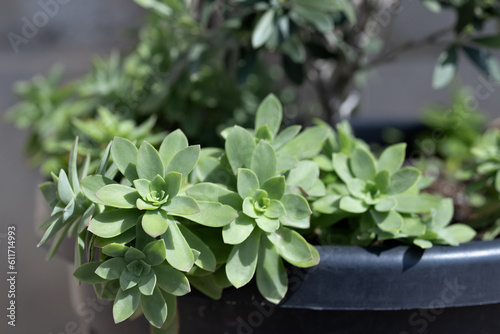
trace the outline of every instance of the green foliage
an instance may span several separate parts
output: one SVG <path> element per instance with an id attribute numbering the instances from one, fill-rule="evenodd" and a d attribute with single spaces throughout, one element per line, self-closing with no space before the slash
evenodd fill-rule
<path id="1" fill-rule="evenodd" d="M 283 102 L 293 102 L 295 88 L 288 87 L 282 90 L 282 73 L 299 86 L 307 80 L 314 84 L 318 101 L 312 100 L 301 112 L 300 118 L 306 122 L 311 118 L 310 112 L 321 106 L 323 119 L 333 120 L 359 78 L 372 66 L 393 58 L 390 51 L 381 49 L 382 41 L 372 30 L 373 24 L 380 26 L 376 19 L 379 12 L 387 13 L 392 21 L 395 9 L 382 2 L 368 6 L 344 0 L 294 0 L 278 1 L 274 0 L 202 1 L 188 2 L 184 0 L 135 0 L 151 13 L 144 25 L 138 32 L 138 45 L 128 56 L 113 54 L 103 59 L 96 59 L 89 74 L 67 84 L 61 84 L 61 69 L 53 69 L 46 78 L 40 77 L 16 85 L 16 91 L 21 101 L 9 111 L 9 119 L 19 127 L 30 129 L 26 149 L 34 165 L 40 165 L 43 174 L 47 176 L 66 165 L 74 136 L 80 136 L 80 154 L 90 154 L 92 167 L 99 158 L 98 154 L 115 135 L 140 142 L 146 140 L 155 146 L 165 132 L 181 128 L 192 141 L 208 146 L 220 146 L 219 131 L 235 124 L 249 128 L 259 101 L 271 91 L 280 92 Z M 500 69 L 495 59 L 488 50 L 499 46 L 499 35 L 481 35 L 484 25 L 499 16 L 498 4 L 491 1 L 437 1 L 423 0 L 425 6 L 438 14 L 443 6 L 455 11 L 458 18 L 454 27 L 443 32 L 455 34 L 437 61 L 433 82 L 436 88 L 445 87 L 455 76 L 460 56 L 464 54 L 484 73 L 496 81 L 500 80 Z M 429 36 L 429 44 L 444 35 L 440 33 Z M 408 45 L 421 45 L 410 42 L 395 50 L 405 51 Z M 277 59 L 282 61 L 269 65 L 269 59 Z M 206 128 L 216 128 L 216 132 L 202 131 Z"/>
<path id="2" fill-rule="evenodd" d="M 77 170 L 77 145 L 72 149 L 68 172 L 61 171 L 54 181 L 40 187 L 46 199 L 54 209 L 51 216 L 41 228 L 47 230 L 40 243 L 63 231 L 54 244 L 59 244 L 69 229 L 77 234 L 74 277 L 82 281 L 94 285 L 99 297 L 113 300 L 113 316 L 116 323 L 143 314 L 156 332 L 176 332 L 176 297 L 189 293 L 192 286 L 214 299 L 220 298 L 223 289 L 232 286 L 240 289 L 254 278 L 262 297 L 277 305 L 284 297 L 288 288 L 288 278 L 284 263 L 303 268 L 314 266 L 319 262 L 319 253 L 305 238 L 313 231 L 320 231 L 319 237 L 324 240 L 334 235 L 336 243 L 368 244 L 376 240 L 401 239 L 423 248 L 438 244 L 456 245 L 470 240 L 476 233 L 470 227 L 460 224 L 449 225 L 453 215 L 453 201 L 420 192 L 421 172 L 413 167 L 404 167 L 405 144 L 390 145 L 377 160 L 366 144 L 355 138 L 348 123 L 342 123 L 334 130 L 322 122 L 301 132 L 297 125 L 282 129 L 282 105 L 274 95 L 269 95 L 258 107 L 253 130 L 235 126 L 223 130 L 224 150 L 190 145 L 182 130 L 173 131 L 162 140 L 159 151 L 146 141 L 137 144 L 125 138 L 115 137 L 107 147 L 95 173 L 88 176 L 88 158 L 79 176 Z M 488 159 L 499 153 L 490 149 Z"/>
<path id="3" fill-rule="evenodd" d="M 472 240 L 476 232 L 466 225 L 457 224 L 447 227 L 453 215 L 453 205 L 438 197 L 420 192 L 421 188 L 421 172 L 413 167 L 402 166 L 405 159 L 405 144 L 398 144 L 390 146 L 383 151 L 378 160 L 362 141 L 361 142 L 352 137 L 350 129 L 345 124 L 338 127 L 338 143 L 332 156 L 331 166 L 325 165 L 323 179 L 326 186 L 326 195 L 313 202 L 313 210 L 321 215 L 316 215 L 313 226 L 326 227 L 336 223 L 332 229 L 325 229 L 323 238 L 327 240 L 333 238 L 338 243 L 368 245 L 377 240 L 396 239 L 407 240 L 420 247 L 425 248 L 431 247 L 433 243 L 442 243 L 456 245 L 460 242 Z M 435 216 L 445 215 L 443 209 L 450 213 L 449 218 L 436 220 Z"/>
<path id="4" fill-rule="evenodd" d="M 417 146 L 424 156 L 428 157 L 437 156 L 441 157 L 445 161 L 446 169 L 451 173 L 455 173 L 465 162 L 470 160 L 472 156 L 471 149 L 481 135 L 486 121 L 485 115 L 480 111 L 476 109 L 472 109 L 470 105 L 471 92 L 466 89 L 456 90 L 453 96 L 453 100 L 452 105 L 448 106 L 439 105 L 435 104 L 423 110 L 422 122 L 430 129 L 422 134 L 418 141 Z"/>
<path id="5" fill-rule="evenodd" d="M 490 129 L 482 135 L 471 149 L 473 160 L 461 170 L 462 174 L 469 182 L 466 192 L 470 203 L 475 209 L 475 216 L 472 220 L 471 224 L 475 227 L 484 230 L 483 239 L 488 240 L 492 239 L 500 234 L 498 227 L 498 216 L 500 213 L 500 207 L 499 203 L 500 195 L 500 130 L 496 129 Z"/>
<path id="6" fill-rule="evenodd" d="M 447 1 L 425 0 L 423 4 L 433 12 L 440 12 L 442 6 L 450 8 L 456 12 L 457 18 L 454 28 L 454 32 L 457 36 L 447 48 L 440 54 L 435 67 L 433 79 L 433 87 L 437 89 L 442 88 L 448 85 L 456 75 L 458 63 L 461 55 L 460 51 L 484 74 L 490 78 L 495 82 L 500 82 L 500 65 L 487 48 L 494 48 L 498 47 L 498 35 L 486 35 L 477 36 L 477 34 L 482 32 L 486 23 L 491 19 L 500 16 L 500 8 L 497 2 L 491 1 L 478 0 L 468 1 Z"/>

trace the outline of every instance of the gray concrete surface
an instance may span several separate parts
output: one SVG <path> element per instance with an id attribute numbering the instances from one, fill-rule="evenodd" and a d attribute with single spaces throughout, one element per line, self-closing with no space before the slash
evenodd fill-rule
<path id="1" fill-rule="evenodd" d="M 22 151 L 25 134 L 0 120 L 0 310 L 0 333 L 30 334 L 35 333 L 45 334 L 78 333 L 71 324 L 78 319 L 70 307 L 70 299 L 67 278 L 67 269 L 61 260 L 44 261 L 44 252 L 36 248 L 37 238 L 33 232 L 34 206 L 34 196 L 39 178 L 37 172 L 29 167 Z M 58 13 L 25 45 L 21 45 L 18 54 L 14 53 L 6 36 L 10 32 L 20 32 L 23 17 L 31 17 L 40 10 L 38 0 L 3 0 L 0 9 L 0 116 L 16 101 L 11 91 L 12 84 L 17 80 L 29 78 L 38 73 L 45 73 L 54 63 L 63 63 L 67 70 L 66 77 L 70 78 L 85 72 L 89 67 L 92 55 L 105 54 L 114 49 L 126 47 L 126 30 L 137 25 L 142 14 L 131 1 L 105 0 L 70 1 L 60 7 Z M 439 48 L 426 48 L 384 66 L 369 75 L 366 86 L 362 92 L 362 117 L 372 117 L 384 116 L 406 118 L 417 118 L 420 108 L 430 101 L 448 101 L 448 90 L 433 91 L 430 86 L 432 71 Z M 435 27 L 448 25 L 454 18 L 448 15 L 446 20 L 438 19 L 421 8 L 418 1 L 407 0 L 401 13 L 393 18 L 391 44 L 397 45 L 408 37 L 419 38 Z M 17 310 L 16 327 L 7 326 L 5 317 L 7 304 L 6 265 L 6 242 L 4 238 L 9 224 L 17 227 Z M 492 116 L 499 116 L 500 95 L 495 91 L 479 105 Z M 462 62 L 461 74 L 465 83 L 475 87 L 481 84 L 478 74 L 467 62 Z"/>

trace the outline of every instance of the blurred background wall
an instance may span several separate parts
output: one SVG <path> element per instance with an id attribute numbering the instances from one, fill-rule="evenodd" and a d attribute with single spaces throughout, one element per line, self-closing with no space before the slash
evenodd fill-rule
<path id="1" fill-rule="evenodd" d="M 4 122 L 2 117 L 0 125 L 0 267 L 2 272 L 0 284 L 0 305 L 2 310 L 0 326 L 0 333 L 38 333 L 43 334 L 80 333 L 71 323 L 78 321 L 70 306 L 70 297 L 67 279 L 68 269 L 60 258 L 45 263 L 44 252 L 36 248 L 38 238 L 34 233 L 35 195 L 40 178 L 36 170 L 31 169 L 22 153 L 25 133 Z M 144 12 L 130 0 L 107 0 L 67 1 L 25 44 L 20 44 L 17 54 L 8 39 L 10 31 L 20 35 L 26 19 L 31 20 L 41 9 L 38 0 L 2 0 L 0 7 L 0 117 L 16 100 L 12 92 L 12 86 L 16 81 L 28 79 L 37 74 L 45 74 L 53 64 L 59 63 L 65 66 L 65 80 L 75 77 L 89 70 L 92 56 L 108 54 L 112 50 L 128 50 L 133 44 L 133 31 L 140 25 Z M 437 47 L 427 47 L 405 55 L 401 58 L 379 67 L 369 75 L 361 96 L 361 112 L 357 117 L 373 119 L 384 116 L 405 119 L 417 119 L 423 106 L 432 101 L 447 103 L 449 99 L 448 89 L 436 91 L 431 88 L 432 73 L 437 56 L 441 50 Z M 405 0 L 400 14 L 390 18 L 392 26 L 388 35 L 390 48 L 410 39 L 418 40 L 437 28 L 448 26 L 454 21 L 453 15 L 437 16 L 426 11 L 418 1 Z M 5 234 L 9 225 L 17 226 L 17 259 L 18 263 L 17 302 L 17 325 L 14 329 L 6 324 L 5 315 L 7 286 L 4 278 L 6 271 L 6 245 Z M 465 59 L 460 66 L 460 75 L 464 84 L 476 88 L 483 83 L 480 74 Z M 492 117 L 499 117 L 500 95 L 495 91 L 500 89 L 497 85 L 489 97 L 476 102 Z M 45 217 L 37 217 L 40 222 Z"/>

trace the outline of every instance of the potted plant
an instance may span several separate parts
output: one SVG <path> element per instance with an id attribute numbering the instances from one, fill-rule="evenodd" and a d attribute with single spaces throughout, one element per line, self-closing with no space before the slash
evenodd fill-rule
<path id="1" fill-rule="evenodd" d="M 279 51 L 287 77 L 299 84 L 307 77 L 314 83 L 328 123 L 355 109 L 350 100 L 354 75 L 389 57 L 372 58 L 367 44 L 358 44 L 373 18 L 355 14 L 377 11 L 367 2 L 356 8 L 344 1 L 337 3 L 294 1 L 288 3 L 242 1 L 239 6 L 205 7 L 209 2 L 195 2 L 193 7 L 155 2 L 144 4 L 154 10 L 153 22 L 141 35 L 144 42 L 122 65 L 117 57 L 96 64 L 96 71 L 66 95 L 41 96 L 69 114 L 73 128 L 63 128 L 54 136 L 72 140 L 75 134 L 83 135 L 67 157 L 64 150 L 42 145 L 42 154 L 56 157 L 57 163 L 45 169 L 54 172 L 68 160 L 70 168 L 51 175 L 53 181 L 40 186 L 53 211 L 50 219 L 41 226 L 46 231 L 41 244 L 55 236 L 52 254 L 66 234 L 75 235 L 76 278 L 94 284 L 99 297 L 113 300 L 113 316 L 116 323 L 143 313 L 154 331 L 177 332 L 176 297 L 188 293 L 191 286 L 211 297 L 219 298 L 224 287 L 245 287 L 255 277 L 257 289 L 245 288 L 249 297 L 230 289 L 225 303 L 268 314 L 269 304 L 247 303 L 254 296 L 275 304 L 281 301 L 288 290 L 292 290 L 280 308 L 271 308 L 277 323 L 270 330 L 297 331 L 303 312 L 322 320 L 304 325 L 318 333 L 347 325 L 355 333 L 356 326 L 339 320 L 330 310 L 344 310 L 349 319 L 356 319 L 356 309 L 382 310 L 438 307 L 431 303 L 445 288 L 457 294 L 442 301 L 446 307 L 498 303 L 491 283 L 481 288 L 475 275 L 454 271 L 472 262 L 483 265 L 493 282 L 497 275 L 493 268 L 496 243 L 471 243 L 457 248 L 435 247 L 420 253 L 434 244 L 454 245 L 471 240 L 476 232 L 462 223 L 449 225 L 454 207 L 450 200 L 422 192 L 430 183 L 417 168 L 404 166 L 405 144 L 392 145 L 377 158 L 366 144 L 355 138 L 347 122 L 334 129 L 323 122 L 300 133 L 299 125 L 280 130 L 283 114 L 281 104 L 271 95 L 258 108 L 253 129 L 230 127 L 220 133 L 225 140 L 224 149 L 191 147 L 181 131 L 145 138 L 151 131 L 134 131 L 126 135 L 102 125 L 113 123 L 140 124 L 151 130 L 155 119 L 160 120 L 154 131 L 173 130 L 171 118 L 187 127 L 194 118 L 163 113 L 165 105 L 197 112 L 191 103 L 200 102 L 204 111 L 217 108 L 231 92 L 210 100 L 213 94 L 200 95 L 199 91 L 208 91 L 213 77 L 224 72 L 218 62 L 223 58 L 244 82 L 257 67 L 254 62 L 257 52 Z M 496 46 L 497 36 L 475 37 L 484 22 L 499 14 L 496 3 L 425 1 L 430 8 L 452 7 L 459 15 L 455 30 L 458 37 L 438 60 L 434 82 L 436 88 L 447 84 L 454 75 L 459 47 L 486 72 L 495 75 L 494 58 L 468 44 Z M 446 323 L 449 318 L 420 315 L 401 311 L 393 313 L 369 312 L 371 324 L 398 314 L 387 324 L 410 324 L 410 331 L 422 332 L 429 323 Z M 264 330 L 263 322 L 237 316 L 230 322 L 211 322 L 212 332 Z M 250 119 L 252 104 L 238 107 L 258 98 L 251 85 L 235 91 L 243 97 L 225 110 L 238 110 L 233 119 Z M 189 295 L 179 299 L 180 327 L 188 330 L 206 322 L 197 321 Z M 14 112 L 21 124 L 35 124 L 40 115 L 38 101 L 31 101 Z M 466 277 L 474 292 L 471 298 L 458 298 L 462 281 L 453 285 L 455 276 Z M 173 45 L 162 45 L 171 26 L 186 28 Z M 109 73 L 113 89 L 94 90 L 101 73 Z M 371 249 L 350 246 L 317 248 L 310 244 L 324 242 L 365 246 L 385 242 Z M 45 126 L 37 127 L 32 145 L 47 144 Z M 222 35 L 232 41 L 219 53 L 212 46 Z M 290 311 L 296 321 L 280 322 L 287 307 L 310 310 Z M 469 248 L 463 264 L 432 260 L 456 258 Z M 331 76 L 318 75 L 333 63 L 337 67 Z M 113 116 L 102 107 L 121 112 L 118 121 L 109 121 Z M 450 30 L 434 34 L 423 42 L 434 42 Z M 364 30 L 351 30 L 358 15 Z M 222 22 L 213 19 L 219 14 L 235 19 Z M 94 135 L 94 128 L 105 128 L 105 136 Z M 193 89 L 186 100 L 180 87 Z M 143 139 L 162 142 L 158 149 Z M 219 303 L 204 309 L 224 309 Z M 447 309 L 447 314 L 470 319 Z M 414 245 L 390 247 L 401 242 Z M 83 152 L 88 158 L 81 160 L 77 154 Z M 222 86 L 231 87 L 234 77 Z M 317 268 L 305 272 L 294 268 Z M 265 82 L 265 72 L 256 83 Z M 408 279 L 415 273 L 421 280 Z M 198 86 L 200 78 L 209 84 Z M 444 281 L 442 290 L 436 280 Z M 207 130 L 197 134 L 204 138 Z M 178 52 L 169 52 L 179 45 Z"/>
<path id="2" fill-rule="evenodd" d="M 255 129 L 249 130 L 236 126 L 223 131 L 226 146 L 222 149 L 191 147 L 181 130 L 167 135 L 158 150 L 145 141 L 139 146 L 118 136 L 108 146 L 95 174 L 88 175 L 87 163 L 79 176 L 76 162 L 77 144 L 72 151 L 68 173 L 63 170 L 41 189 L 53 209 L 52 215 L 42 227 L 47 229 L 41 244 L 59 232 L 62 239 L 70 229 L 77 234 L 75 253 L 77 279 L 93 284 L 100 298 L 113 300 L 113 318 L 118 323 L 143 313 L 152 327 L 174 332 L 178 330 L 175 297 L 187 294 L 192 286 L 212 298 L 221 298 L 222 289 L 229 287 L 242 288 L 255 278 L 258 293 L 270 303 L 280 303 L 288 291 L 288 277 L 284 261 L 291 266 L 306 268 L 317 265 L 323 255 L 326 261 L 295 286 L 284 306 L 309 309 L 399 309 L 424 307 L 439 285 L 425 294 L 420 288 L 438 279 L 461 291 L 455 275 L 471 283 L 479 278 L 475 273 L 467 275 L 466 264 L 447 263 L 433 258 L 433 254 L 458 255 L 464 249 L 442 248 L 426 253 L 407 247 L 386 248 L 319 247 L 320 253 L 299 232 L 311 239 L 345 238 L 334 242 L 367 245 L 389 239 L 403 241 L 425 249 L 437 244 L 454 245 L 470 241 L 476 234 L 472 228 L 463 224 L 449 224 L 453 215 L 453 201 L 420 192 L 430 184 L 415 167 L 403 167 L 405 144 L 388 146 L 377 160 L 365 143 L 353 137 L 347 122 L 339 125 L 336 132 L 323 123 L 299 133 L 300 126 L 291 126 L 279 132 L 282 115 L 281 103 L 273 96 L 268 96 L 256 112 Z M 354 270 L 364 274 L 352 279 L 363 286 L 374 274 L 373 291 L 363 287 L 362 292 L 372 294 L 373 299 L 359 304 L 358 286 L 344 282 L 345 288 L 335 293 L 331 283 L 344 281 Z M 485 303 L 484 297 L 468 296 L 448 302 L 445 307 Z M 409 280 L 406 269 L 421 273 L 420 281 Z M 401 299 L 401 291 L 411 284 L 418 289 Z M 212 332 L 232 328 L 222 322 L 213 325 Z M 182 325 L 189 331 L 205 324 L 196 322 Z M 241 296 L 231 294 L 227 301 L 242 304 Z M 472 251 L 471 257 L 489 262 L 493 256 L 479 256 Z M 318 330 L 330 322 L 323 320 L 317 323 Z M 381 271 L 389 271 L 393 275 L 377 277 Z M 331 317 L 328 312 L 320 312 L 320 319 Z M 242 323 L 235 322 L 232 329 L 243 328 Z M 433 272 L 431 265 L 441 267 L 441 271 Z M 247 294 L 255 296 L 256 292 L 247 288 Z M 464 248 L 477 248 L 472 243 Z"/>

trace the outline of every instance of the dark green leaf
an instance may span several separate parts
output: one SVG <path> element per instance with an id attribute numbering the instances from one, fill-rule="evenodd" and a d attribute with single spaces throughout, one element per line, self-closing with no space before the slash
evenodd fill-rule
<path id="1" fill-rule="evenodd" d="M 438 58 L 434 71 L 433 77 L 433 81 L 432 85 L 435 89 L 439 89 L 444 87 L 449 84 L 454 77 L 457 69 L 457 49 L 455 45 L 442 52 Z"/>

